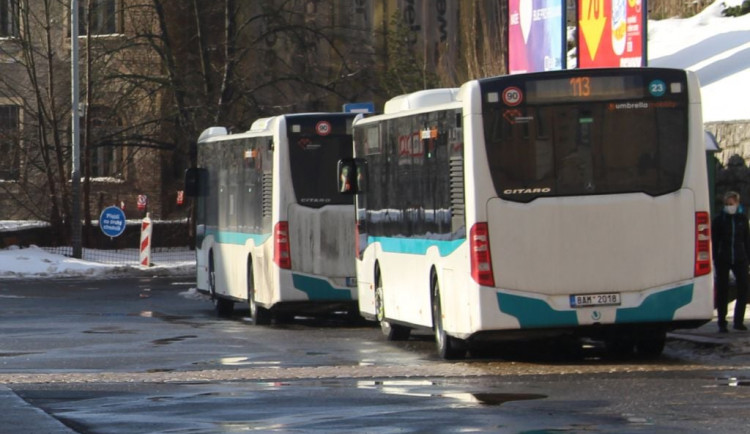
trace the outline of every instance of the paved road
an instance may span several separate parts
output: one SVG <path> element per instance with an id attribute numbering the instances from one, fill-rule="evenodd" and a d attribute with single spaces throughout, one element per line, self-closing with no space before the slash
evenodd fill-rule
<path id="1" fill-rule="evenodd" d="M 249 325 L 241 311 L 230 320 L 216 319 L 208 301 L 188 290 L 193 286 L 189 278 L 123 278 L 106 280 L 0 281 L 0 300 L 4 312 L 0 319 L 0 400 L 0 432 L 16 432 L 19 424 L 31 432 L 176 432 L 195 433 L 247 431 L 404 432 L 466 431 L 665 432 L 744 432 L 749 414 L 750 376 L 746 355 L 724 352 L 731 344 L 670 340 L 665 357 L 655 361 L 609 359 L 594 348 L 565 357 L 549 353 L 545 347 L 510 347 L 489 357 L 450 363 L 437 359 L 430 336 L 418 336 L 405 343 L 386 343 L 374 326 L 348 323 L 345 319 L 299 319 L 293 323 L 262 327 Z M 702 337 L 711 338 L 712 331 L 705 329 Z M 725 338 L 741 342 L 740 334 Z"/>

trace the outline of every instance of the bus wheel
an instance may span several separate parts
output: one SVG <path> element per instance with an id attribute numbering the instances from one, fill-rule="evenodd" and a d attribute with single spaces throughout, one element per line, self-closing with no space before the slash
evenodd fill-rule
<path id="1" fill-rule="evenodd" d="M 636 343 L 635 346 L 638 355 L 648 358 L 655 358 L 660 356 L 664 349 L 666 341 L 666 332 L 657 332 L 647 337 L 640 338 Z"/>
<path id="2" fill-rule="evenodd" d="M 213 256 L 211 252 L 209 259 L 209 284 L 211 297 L 217 316 L 224 318 L 230 317 L 233 311 L 234 303 L 230 300 L 219 297 L 216 293 L 216 275 Z"/>
<path id="3" fill-rule="evenodd" d="M 252 319 L 252 323 L 256 325 L 270 325 L 272 319 L 270 311 L 260 306 L 256 302 L 255 293 L 254 274 L 251 260 L 248 261 L 247 270 L 247 294 L 250 313 Z"/>
<path id="4" fill-rule="evenodd" d="M 384 300 L 382 284 L 380 277 L 376 277 L 375 302 L 375 307 L 377 319 L 380 324 L 383 333 L 388 341 L 399 341 L 408 340 L 411 330 L 410 328 L 395 324 L 392 324 L 385 319 L 385 315 Z"/>
<path id="5" fill-rule="evenodd" d="M 433 327 L 438 353 L 440 357 L 447 360 L 464 358 L 466 354 L 466 349 L 465 342 L 457 338 L 451 336 L 446 333 L 443 327 L 442 320 L 442 314 L 439 287 L 437 280 L 435 280 L 433 286 L 432 310 L 433 316 Z"/>

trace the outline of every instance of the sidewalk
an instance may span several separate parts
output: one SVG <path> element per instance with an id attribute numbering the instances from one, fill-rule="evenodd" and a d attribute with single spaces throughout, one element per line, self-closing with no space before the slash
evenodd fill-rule
<path id="1" fill-rule="evenodd" d="M 668 339 L 675 339 L 687 341 L 695 343 L 731 347 L 733 351 L 750 353 L 750 331 L 737 331 L 732 328 L 733 320 L 734 303 L 733 302 L 728 305 L 729 316 L 727 317 L 729 333 L 719 333 L 717 316 L 715 311 L 711 321 L 698 328 L 692 329 L 684 329 L 676 330 L 668 334 Z M 750 328 L 750 306 L 746 312 L 744 324 Z"/>
<path id="2" fill-rule="evenodd" d="M 0 406 L 3 410 L 2 420 L 3 424 L 0 427 L 0 433 L 9 433 L 26 432 L 35 433 L 66 434 L 74 433 L 74 431 L 64 425 L 54 417 L 49 415 L 42 410 L 26 402 L 10 389 L 5 386 L 0 386 Z"/>

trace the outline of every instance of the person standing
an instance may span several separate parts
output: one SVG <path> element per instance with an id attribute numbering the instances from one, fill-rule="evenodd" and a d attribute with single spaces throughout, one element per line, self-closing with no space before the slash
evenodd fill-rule
<path id="1" fill-rule="evenodd" d="M 716 275 L 715 290 L 715 300 L 718 313 L 718 320 L 719 332 L 728 333 L 726 317 L 729 299 L 729 271 L 733 273 L 736 279 L 737 295 L 734 313 L 733 329 L 745 331 L 744 318 L 747 300 L 748 286 L 748 274 L 750 262 L 750 226 L 741 206 L 739 193 L 731 191 L 724 194 L 724 206 L 721 213 L 712 220 L 712 243 L 714 263 Z"/>

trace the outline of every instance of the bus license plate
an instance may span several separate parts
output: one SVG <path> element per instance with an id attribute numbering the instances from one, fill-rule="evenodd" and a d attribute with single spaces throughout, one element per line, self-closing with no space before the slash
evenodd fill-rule
<path id="1" fill-rule="evenodd" d="M 598 306 L 604 306 L 621 305 L 620 293 L 605 293 L 601 294 L 592 294 L 570 295 L 570 304 L 572 308 L 576 308 Z"/>

